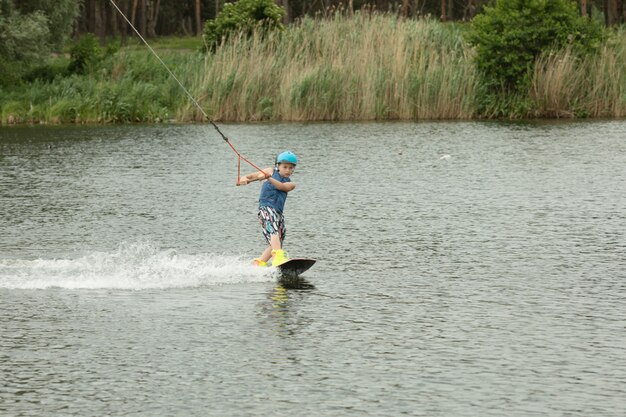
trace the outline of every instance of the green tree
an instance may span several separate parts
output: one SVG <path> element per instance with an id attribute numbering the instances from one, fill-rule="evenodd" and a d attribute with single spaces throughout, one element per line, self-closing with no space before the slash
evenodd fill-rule
<path id="1" fill-rule="evenodd" d="M 71 33 L 74 22 L 79 13 L 82 1 L 72 0 L 20 0 L 13 2 L 17 12 L 25 16 L 35 13 L 40 13 L 46 16 L 49 35 L 48 44 L 52 47 L 57 50 L 61 49 L 67 41 Z"/>
<path id="2" fill-rule="evenodd" d="M 78 2 L 71 0 L 22 0 L 18 1 L 6 0 L 0 0 L 0 85 L 8 85 L 18 82 L 29 69 L 36 65 L 41 65 L 46 62 L 51 50 L 60 48 L 71 31 L 73 22 L 78 12 Z"/>
<path id="3" fill-rule="evenodd" d="M 495 5 L 485 8 L 483 13 L 474 18 L 468 41 L 477 47 L 477 64 L 485 79 L 485 83 L 491 91 L 521 92 L 528 87 L 529 75 L 537 58 L 543 53 L 568 46 L 580 52 L 591 51 L 599 45 L 604 36 L 604 29 L 596 23 L 580 17 L 576 2 L 571 0 L 496 0 Z"/>
<path id="4" fill-rule="evenodd" d="M 42 12 L 37 12 L 24 16 L 14 11 L 6 2 L 2 2 L 0 21 L 0 85 L 8 85 L 19 81 L 27 68 L 41 60 L 48 50 L 49 31 L 46 17 Z"/>
<path id="5" fill-rule="evenodd" d="M 284 30 L 282 19 L 285 13 L 284 9 L 276 5 L 273 0 L 240 0 L 235 3 L 227 3 L 219 14 L 216 19 L 207 21 L 204 27 L 203 35 L 207 49 L 214 50 L 221 42 L 232 34 L 238 32 L 245 32 L 249 34 L 256 28 L 260 26 L 266 30 L 271 30 L 275 29 Z"/>

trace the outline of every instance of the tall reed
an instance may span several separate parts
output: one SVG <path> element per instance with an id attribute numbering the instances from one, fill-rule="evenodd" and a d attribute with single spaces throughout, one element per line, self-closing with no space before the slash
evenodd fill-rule
<path id="1" fill-rule="evenodd" d="M 193 88 L 211 115 L 218 120 L 361 120 L 384 119 L 467 119 L 474 116 L 474 98 L 478 80 L 472 61 L 472 50 L 466 46 L 457 27 L 445 25 L 431 20 L 403 20 L 395 16 L 372 13 L 356 13 L 352 18 L 337 13 L 330 21 L 307 18 L 284 33 L 263 34 L 256 31 L 251 38 L 236 37 L 206 58 L 203 70 Z M 188 104 L 179 115 L 184 119 L 198 118 L 197 112 Z"/>
<path id="2" fill-rule="evenodd" d="M 618 28 L 609 41 L 602 46 L 595 54 L 581 58 L 567 49 L 549 54 L 539 59 L 535 67 L 530 94 L 536 117 L 626 117 L 626 31 Z"/>

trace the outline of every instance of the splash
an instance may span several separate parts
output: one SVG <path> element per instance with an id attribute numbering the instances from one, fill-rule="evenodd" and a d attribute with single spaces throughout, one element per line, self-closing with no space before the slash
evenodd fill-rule
<path id="1" fill-rule="evenodd" d="M 23 289 L 63 288 L 70 289 L 153 289 L 194 287 L 247 282 L 267 282 L 273 279 L 271 271 L 250 265 L 249 260 L 236 256 L 205 254 L 190 255 L 180 254 L 173 250 L 162 250 L 149 243 L 121 244 L 117 251 L 112 253 L 96 252 L 74 259 L 38 259 L 34 260 L 0 259 L 0 288 Z"/>

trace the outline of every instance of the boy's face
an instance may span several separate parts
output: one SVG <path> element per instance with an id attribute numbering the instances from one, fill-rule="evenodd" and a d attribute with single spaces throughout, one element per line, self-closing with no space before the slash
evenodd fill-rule
<path id="1" fill-rule="evenodd" d="M 288 177 L 292 175 L 295 169 L 295 165 L 290 163 L 285 162 L 281 162 L 278 166 L 278 170 L 280 175 L 283 177 Z"/>

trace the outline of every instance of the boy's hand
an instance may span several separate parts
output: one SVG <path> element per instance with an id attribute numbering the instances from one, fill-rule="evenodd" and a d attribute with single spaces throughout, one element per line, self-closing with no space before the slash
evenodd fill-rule
<path id="1" fill-rule="evenodd" d="M 247 185 L 249 182 L 248 178 L 245 176 L 244 176 L 239 179 L 239 185 Z"/>

